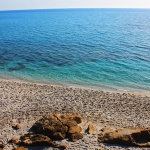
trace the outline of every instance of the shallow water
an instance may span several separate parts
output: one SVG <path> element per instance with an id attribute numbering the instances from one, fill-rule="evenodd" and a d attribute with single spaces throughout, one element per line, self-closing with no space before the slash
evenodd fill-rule
<path id="1" fill-rule="evenodd" d="M 0 11 L 0 77 L 8 77 L 32 81 L 49 82 L 67 84 L 72 84 L 84 86 L 89 86 L 109 88 L 143 90 L 150 90 L 150 9 L 62 9 L 54 10 L 39 10 L 17 11 Z"/>

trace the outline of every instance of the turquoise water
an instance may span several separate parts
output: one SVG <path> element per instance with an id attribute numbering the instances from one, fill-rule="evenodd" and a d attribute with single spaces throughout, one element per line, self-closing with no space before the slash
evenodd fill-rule
<path id="1" fill-rule="evenodd" d="M 79 85 L 84 86 L 93 86 L 99 88 L 133 89 L 136 90 L 150 90 L 150 9 L 56 9 L 52 10 L 37 10 L 15 11 L 0 11 L 0 76 L 40 82 L 44 82 Z"/>

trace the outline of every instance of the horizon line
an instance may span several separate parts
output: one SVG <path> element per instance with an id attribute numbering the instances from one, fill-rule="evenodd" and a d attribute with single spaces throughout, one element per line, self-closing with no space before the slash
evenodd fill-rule
<path id="1" fill-rule="evenodd" d="M 8 9 L 4 10 L 6 9 L 2 10 L 4 9 L 0 10 L 1 11 L 21 11 L 36 10 L 52 10 L 65 9 L 150 9 L 150 8 L 140 8 L 136 7 L 138 8 L 134 7 L 133 8 L 131 7 L 123 7 L 125 8 L 121 7 L 101 7 L 97 8 L 99 7 L 95 8 L 97 7 L 93 8 L 88 7 L 90 8 L 86 7 L 88 8 L 83 7 L 83 8 L 76 7 L 78 8 L 35 8 L 31 9 L 33 8 L 29 9 L 31 8 L 27 9 Z"/>

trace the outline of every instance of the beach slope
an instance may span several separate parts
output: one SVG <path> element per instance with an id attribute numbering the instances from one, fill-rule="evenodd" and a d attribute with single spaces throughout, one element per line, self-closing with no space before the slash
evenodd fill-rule
<path id="1" fill-rule="evenodd" d="M 83 119 L 83 123 L 81 125 L 83 129 L 86 129 L 91 122 L 96 128 L 98 133 L 101 128 L 106 127 L 111 127 L 116 129 L 125 127 L 127 128 L 132 127 L 150 127 L 150 121 L 149 117 L 150 111 L 150 97 L 141 93 L 137 94 L 129 92 L 112 92 L 102 91 L 94 89 L 80 88 L 67 86 L 53 85 L 33 83 L 11 80 L 0 79 L 0 140 L 5 142 L 9 141 L 12 137 L 20 135 L 27 132 L 30 128 L 33 123 L 40 118 L 45 115 L 59 113 L 76 113 L 81 115 Z M 69 149 L 78 148 L 78 149 L 83 148 L 91 147 L 91 149 L 95 149 L 100 147 L 105 148 L 109 148 L 106 145 L 97 143 L 97 134 L 91 135 L 87 135 L 87 133 L 84 133 L 84 139 L 78 141 L 74 143 L 70 143 L 66 141 Z M 12 124 L 15 122 L 20 123 L 22 128 L 17 131 L 12 129 Z M 114 146 L 109 149 L 125 149 L 124 147 Z M 8 149 L 10 148 L 8 145 Z"/>

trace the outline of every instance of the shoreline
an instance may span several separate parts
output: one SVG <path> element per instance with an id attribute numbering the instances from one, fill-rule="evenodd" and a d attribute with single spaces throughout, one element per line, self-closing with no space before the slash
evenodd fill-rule
<path id="1" fill-rule="evenodd" d="M 7 77 L 1 77 L 0 75 L 0 82 L 1 80 L 5 81 L 9 81 L 12 82 L 10 81 L 21 83 L 27 83 L 31 84 L 44 85 L 53 86 L 73 88 L 84 89 L 91 90 L 100 91 L 114 93 L 121 93 L 119 94 L 128 93 L 136 95 L 145 96 L 146 96 L 150 97 L 150 91 L 147 90 L 137 89 L 128 88 L 128 91 L 127 88 L 117 89 L 117 87 L 112 88 L 106 87 L 108 88 L 104 87 L 93 86 L 83 85 L 71 84 L 67 83 L 63 83 L 51 82 L 47 82 L 47 83 L 43 81 L 37 81 L 22 79 Z"/>

